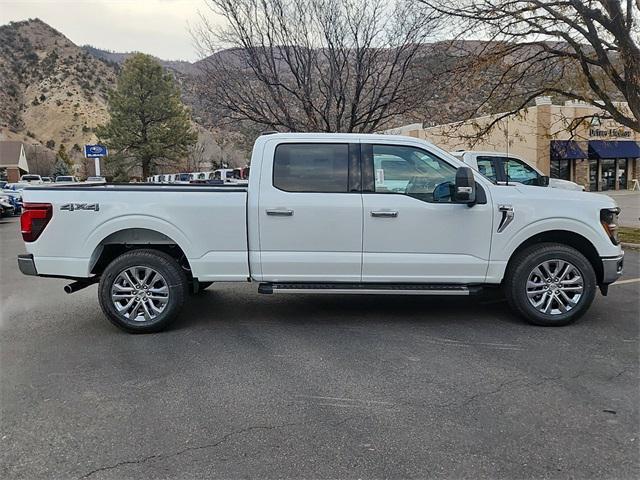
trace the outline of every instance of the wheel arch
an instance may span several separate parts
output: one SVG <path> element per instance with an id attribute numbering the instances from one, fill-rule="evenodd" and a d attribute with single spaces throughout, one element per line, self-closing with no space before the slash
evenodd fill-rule
<path id="1" fill-rule="evenodd" d="M 93 249 L 90 257 L 89 270 L 91 274 L 98 275 L 102 273 L 108 264 L 123 253 L 136 249 L 153 249 L 161 251 L 176 259 L 189 275 L 191 270 L 187 254 L 180 244 L 170 236 L 163 232 L 150 228 L 129 227 L 113 231 L 101 239 Z"/>
<path id="2" fill-rule="evenodd" d="M 514 260 L 520 252 L 532 245 L 542 243 L 558 243 L 572 247 L 584 255 L 592 266 L 596 275 L 597 282 L 601 283 L 603 276 L 603 268 L 600 256 L 594 244 L 586 237 L 578 233 L 565 230 L 558 229 L 541 232 L 531 236 L 519 244 L 511 254 L 508 261 L 505 271 L 510 269 Z"/>

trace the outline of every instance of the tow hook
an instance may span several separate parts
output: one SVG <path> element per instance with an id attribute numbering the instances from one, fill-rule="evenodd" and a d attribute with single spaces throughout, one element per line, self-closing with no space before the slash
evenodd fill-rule
<path id="1" fill-rule="evenodd" d="M 64 286 L 64 291 L 68 294 L 74 293 L 91 285 L 99 282 L 99 277 L 95 276 L 97 277 L 93 277 L 76 281 Z"/>

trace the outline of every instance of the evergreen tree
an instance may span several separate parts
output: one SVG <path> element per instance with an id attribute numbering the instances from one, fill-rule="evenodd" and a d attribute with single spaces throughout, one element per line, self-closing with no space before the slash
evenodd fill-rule
<path id="1" fill-rule="evenodd" d="M 197 135 L 191 128 L 188 109 L 181 102 L 179 90 L 172 76 L 164 72 L 161 65 L 149 55 L 138 53 L 126 60 L 118 80 L 116 90 L 112 91 L 109 97 L 108 108 L 110 115 L 110 121 L 97 129 L 98 138 L 127 162 L 127 169 L 141 168 L 143 178 L 149 177 L 158 165 L 176 164 L 188 154 L 188 149 L 197 141 Z"/>
<path id="2" fill-rule="evenodd" d="M 54 178 L 58 177 L 59 176 L 65 176 L 70 174 L 69 171 L 69 167 L 67 163 L 59 156 L 58 156 L 54 165 L 52 174 Z"/>
<path id="3" fill-rule="evenodd" d="M 60 144 L 57 154 L 56 161 L 60 160 L 65 163 L 68 169 L 71 168 L 72 164 L 71 160 L 64 144 Z"/>

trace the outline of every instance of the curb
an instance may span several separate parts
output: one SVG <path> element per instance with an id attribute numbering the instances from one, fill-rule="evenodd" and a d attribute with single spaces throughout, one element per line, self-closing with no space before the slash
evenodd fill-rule
<path id="1" fill-rule="evenodd" d="M 636 250 L 640 250 L 640 244 L 632 243 L 621 242 L 622 247 L 629 249 Z"/>

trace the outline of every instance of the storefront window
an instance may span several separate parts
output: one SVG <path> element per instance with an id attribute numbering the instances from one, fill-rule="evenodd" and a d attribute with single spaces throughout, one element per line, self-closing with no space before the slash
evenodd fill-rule
<path id="1" fill-rule="evenodd" d="M 616 159 L 601 159 L 601 185 L 603 191 L 610 190 L 615 190 L 616 176 Z"/>
<path id="2" fill-rule="evenodd" d="M 617 188 L 623 190 L 627 189 L 628 169 L 628 163 L 629 165 L 628 159 L 617 159 Z"/>
<path id="3" fill-rule="evenodd" d="M 550 177 L 560 179 L 571 180 L 570 175 L 570 160 L 551 160 L 550 167 Z"/>
<path id="4" fill-rule="evenodd" d="M 598 184 L 598 160 L 592 158 L 589 162 L 589 180 L 590 184 L 589 191 L 599 191 Z"/>

